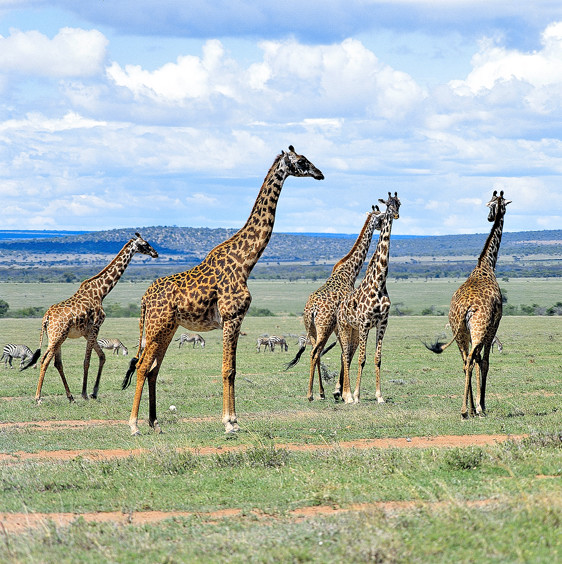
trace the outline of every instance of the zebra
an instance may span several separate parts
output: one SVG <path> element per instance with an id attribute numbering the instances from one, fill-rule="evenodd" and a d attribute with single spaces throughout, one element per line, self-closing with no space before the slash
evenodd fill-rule
<path id="1" fill-rule="evenodd" d="M 10 344 L 6 344 L 3 349 L 3 353 L 0 362 L 4 359 L 5 367 L 6 369 L 9 363 L 10 368 L 13 368 L 12 362 L 13 358 L 20 358 L 20 370 L 22 370 L 23 365 L 27 362 L 31 360 L 33 356 L 33 352 L 30 348 L 25 345 Z M 32 366 L 36 367 L 36 363 Z"/>
<path id="2" fill-rule="evenodd" d="M 275 349 L 276 344 L 280 346 L 282 351 L 288 351 L 288 346 L 284 337 L 274 335 L 269 337 L 269 345 L 272 353 Z"/>
<path id="3" fill-rule="evenodd" d="M 300 335 L 298 338 L 298 343 L 297 343 L 299 348 L 306 348 L 306 346 L 312 344 L 308 335 Z"/>
<path id="4" fill-rule="evenodd" d="M 203 337 L 198 334 L 191 334 L 185 333 L 180 335 L 180 337 L 174 341 L 179 341 L 178 349 L 179 347 L 180 349 L 182 345 L 186 343 L 193 343 L 193 348 L 195 348 L 196 344 L 200 344 L 201 348 L 205 348 L 205 341 Z"/>
<path id="5" fill-rule="evenodd" d="M 140 343 L 140 352 L 142 352 L 146 346 L 146 336 L 143 335 L 142 338 L 142 342 L 141 340 L 137 340 L 135 347 L 135 349 L 138 349 Z"/>
<path id="6" fill-rule="evenodd" d="M 497 347 L 499 353 L 502 353 L 503 351 L 503 345 L 497 336 L 497 335 L 493 338 L 491 350 L 493 351 L 494 345 L 494 343 Z"/>
<path id="7" fill-rule="evenodd" d="M 123 355 L 128 355 L 128 350 L 122 342 L 118 339 L 98 339 L 98 345 L 103 349 L 113 350 L 113 354 L 119 354 L 119 350 L 121 350 Z"/>
<path id="8" fill-rule="evenodd" d="M 263 337 L 259 337 L 257 340 L 256 346 L 258 354 L 260 351 L 261 353 L 261 347 L 264 346 L 264 351 L 271 347 L 270 340 L 271 339 L 267 336 Z"/>

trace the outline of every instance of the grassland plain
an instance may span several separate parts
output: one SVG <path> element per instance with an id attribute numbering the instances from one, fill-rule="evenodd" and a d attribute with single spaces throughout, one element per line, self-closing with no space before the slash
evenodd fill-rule
<path id="1" fill-rule="evenodd" d="M 130 437 L 127 424 L 133 390 L 119 390 L 130 357 L 108 355 L 98 401 L 67 402 L 57 371 L 51 365 L 43 386 L 44 402 L 38 406 L 32 402 L 39 371 L 0 370 L 0 530 L 4 530 L 0 550 L 0 561 L 5 562 L 352 562 L 471 562 L 485 558 L 494 562 L 550 562 L 561 560 L 562 484 L 561 428 L 562 320 L 556 317 L 503 317 L 499 333 L 505 348 L 503 354 L 493 353 L 488 388 L 488 418 L 460 421 L 463 380 L 460 356 L 454 347 L 437 357 L 420 344 L 446 331 L 444 317 L 392 316 L 383 347 L 382 384 L 386 404 L 376 405 L 370 347 L 361 403 L 355 406 L 306 400 L 308 354 L 287 373 L 283 365 L 296 353 L 296 336 L 304 330 L 298 314 L 318 282 L 250 282 L 255 307 L 270 309 L 276 317 L 246 318 L 238 350 L 237 408 L 242 430 L 236 439 L 226 441 L 221 431 L 221 333 L 205 333 L 206 349 L 170 346 L 158 383 L 158 412 L 164 435 L 152 435 L 144 419 L 141 437 Z M 393 301 L 416 314 L 432 305 L 445 311 L 459 280 L 393 281 L 388 289 Z M 15 307 L 52 304 L 73 294 L 76 284 L 0 284 L 0 297 Z M 561 298 L 559 279 L 499 281 L 511 304 L 551 305 Z M 1 319 L 0 342 L 23 342 L 36 349 L 40 324 L 38 319 Z M 71 389 L 79 395 L 85 341 L 67 340 L 62 353 Z M 101 336 L 118 337 L 132 349 L 139 336 L 137 319 L 106 319 Z M 289 335 L 289 352 L 256 353 L 255 341 L 263 333 Z M 138 300 L 148 284 L 119 283 L 108 299 L 124 305 Z M 337 347 L 324 358 L 329 371 L 338 372 Z M 375 439 L 396 438 L 400 447 L 381 448 Z M 465 439 L 446 448 L 438 446 L 444 436 Z M 415 448 L 418 439 L 430 439 L 425 448 Z M 141 404 L 141 418 L 147 415 L 146 395 Z M 94 357 L 90 371 L 94 376 L 98 364 Z"/>
<path id="2" fill-rule="evenodd" d="M 432 307 L 446 315 L 452 294 L 464 280 L 459 278 L 423 279 L 411 279 L 403 280 L 389 279 L 388 289 L 392 302 L 414 315 L 419 315 L 422 310 Z M 308 280 L 289 281 L 285 280 L 259 280 L 249 279 L 249 287 L 253 296 L 252 306 L 268 309 L 276 315 L 300 315 L 308 296 L 323 282 Z M 72 295 L 79 286 L 75 283 L 0 283 L 0 298 L 8 303 L 12 310 L 35 306 L 46 308 L 55 303 Z M 516 306 L 537 304 L 542 307 L 550 307 L 562 299 L 562 278 L 510 278 L 498 281 L 510 304 Z M 125 280 L 118 283 L 103 303 L 126 306 L 131 303 L 138 304 L 149 282 L 130 282 Z"/>
<path id="3" fill-rule="evenodd" d="M 562 485 L 561 426 L 562 319 L 550 317 L 504 317 L 499 330 L 505 352 L 492 354 L 488 391 L 488 418 L 462 422 L 460 412 L 463 380 L 459 353 L 452 348 L 440 356 L 433 355 L 420 344 L 444 332 L 444 317 L 391 317 L 383 348 L 382 383 L 386 404 L 377 405 L 374 394 L 371 341 L 361 403 L 353 407 L 327 401 L 306 402 L 307 354 L 294 369 L 284 372 L 284 365 L 296 351 L 296 337 L 289 337 L 289 352 L 256 353 L 255 340 L 261 333 L 295 335 L 302 333 L 302 322 L 296 314 L 315 285 L 289 286 L 300 297 L 266 300 L 280 291 L 260 282 L 252 288 L 255 306 L 291 314 L 245 320 L 238 353 L 237 408 L 242 430 L 236 439 L 225 441 L 220 420 L 222 389 L 220 373 L 221 333 L 206 333 L 207 346 L 204 350 L 171 345 L 158 381 L 158 415 L 165 434 L 154 436 L 143 420 L 139 437 L 130 437 L 127 424 L 133 390 L 119 390 L 130 357 L 108 355 L 98 401 L 67 402 L 57 371 L 50 366 L 43 389 L 44 401 L 39 407 L 33 402 L 38 370 L 0 370 L 0 443 L 1 463 L 0 518 L 5 527 L 0 549 L 1 562 L 339 562 L 344 560 L 390 562 L 472 562 L 482 558 L 497 562 L 551 562 L 561 559 Z M 1 319 L 0 340 L 24 342 L 34 349 L 37 345 L 40 325 L 38 319 Z M 81 383 L 84 340 L 69 340 L 62 349 L 65 368 L 76 397 Z M 136 319 L 106 319 L 102 334 L 121 338 L 131 348 L 139 337 Z M 464 446 L 407 448 L 418 437 L 436 440 L 444 436 L 469 437 Z M 412 308 L 420 307 L 421 290 L 401 281 L 389 291 L 394 302 L 401 284 Z M 369 444 L 348 448 L 352 441 L 399 438 L 404 447 L 380 448 Z M 324 358 L 330 372 L 338 371 L 337 347 Z M 493 435 L 503 438 L 526 435 L 524 439 L 480 443 L 475 439 Z M 109 459 L 95 454 L 122 448 L 122 454 Z M 24 528 L 37 513 L 44 517 L 35 528 Z M 19 516 L 23 528 L 10 529 L 11 516 Z M 140 417 L 147 417 L 146 397 L 142 398 Z M 457 286 L 444 284 L 448 299 Z M 48 450 L 54 456 L 25 457 Z M 52 299 L 51 303 L 72 294 L 72 290 Z M 98 364 L 94 357 L 90 371 L 94 374 Z"/>

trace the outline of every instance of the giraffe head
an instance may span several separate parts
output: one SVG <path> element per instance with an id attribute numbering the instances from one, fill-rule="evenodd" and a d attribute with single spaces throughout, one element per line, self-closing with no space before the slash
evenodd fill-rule
<path id="1" fill-rule="evenodd" d="M 505 216 L 506 207 L 511 201 L 503 199 L 503 195 L 504 193 L 502 189 L 498 197 L 496 189 L 494 191 L 491 200 L 486 204 L 490 209 L 488 217 L 488 222 L 494 222 L 498 215 Z"/>
<path id="2" fill-rule="evenodd" d="M 139 233 L 135 233 L 136 237 L 133 241 L 134 248 L 135 252 L 151 256 L 153 258 L 157 258 L 158 254 L 156 250 L 146 241 L 143 239 Z"/>
<path id="3" fill-rule="evenodd" d="M 318 180 L 324 179 L 323 173 L 317 168 L 304 156 L 296 154 L 293 146 L 291 144 L 287 152 L 282 151 L 281 156 L 285 165 L 289 175 L 300 177 L 312 177 Z"/>
<path id="4" fill-rule="evenodd" d="M 399 210 L 401 203 L 397 195 L 396 191 L 393 197 L 389 191 L 387 200 L 379 199 L 379 202 L 386 205 L 387 207 L 386 213 L 392 214 L 394 219 L 399 219 Z"/>

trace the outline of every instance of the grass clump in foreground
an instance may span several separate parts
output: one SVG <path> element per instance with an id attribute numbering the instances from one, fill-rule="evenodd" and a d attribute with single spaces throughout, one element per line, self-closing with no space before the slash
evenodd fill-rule
<path id="1" fill-rule="evenodd" d="M 546 498 L 523 495 L 516 503 L 500 500 L 480 505 L 459 503 L 441 504 L 414 504 L 408 508 L 388 506 L 353 512 L 303 518 L 299 516 L 244 515 L 222 519 L 197 516 L 171 519 L 161 523 L 118 527 L 105 523 L 87 523 L 80 517 L 69 527 L 57 527 L 53 524 L 38 532 L 5 538 L 1 553 L 4 562 L 79 562 L 97 564 L 101 559 L 106 562 L 202 562 L 403 562 L 473 562 L 481 560 L 493 562 L 555 562 L 562 558 L 562 549 L 559 531 L 561 520 L 560 506 L 554 506 Z"/>

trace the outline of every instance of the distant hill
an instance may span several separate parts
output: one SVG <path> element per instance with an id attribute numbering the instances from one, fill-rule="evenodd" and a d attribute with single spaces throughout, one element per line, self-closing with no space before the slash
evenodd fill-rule
<path id="1" fill-rule="evenodd" d="M 9 275 L 3 270 L 7 267 L 29 271 L 56 267 L 65 269 L 81 267 L 99 270 L 98 265 L 107 263 L 138 230 L 158 251 L 160 256 L 157 266 L 146 257 L 136 257 L 136 262 L 150 264 L 150 271 L 157 269 L 162 272 L 166 263 L 172 271 L 184 269 L 201 261 L 211 249 L 233 235 L 238 229 L 153 226 L 61 235 L 58 231 L 51 237 L 45 237 L 46 232 L 40 232 L 38 237 L 27 239 L 24 231 L 17 232 L 19 237 L 8 240 L 0 235 L 0 281 Z M 391 271 L 392 275 L 433 276 L 463 275 L 471 270 L 488 234 L 484 234 L 405 237 L 393 236 L 391 243 Z M 296 234 L 274 233 L 253 274 L 260 275 L 260 269 L 269 268 L 269 276 L 279 277 L 301 271 L 304 275 L 323 276 L 333 264 L 348 252 L 357 235 L 317 234 Z M 497 273 L 507 272 L 513 276 L 551 276 L 562 275 L 562 229 L 544 231 L 508 232 L 503 234 Z M 370 250 L 376 247 L 376 235 Z"/>

